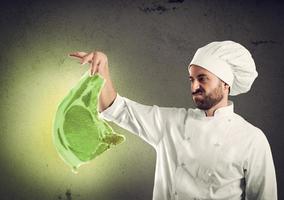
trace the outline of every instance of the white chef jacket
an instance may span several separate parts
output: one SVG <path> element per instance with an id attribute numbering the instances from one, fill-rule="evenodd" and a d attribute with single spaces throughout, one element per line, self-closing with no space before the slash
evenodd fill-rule
<path id="1" fill-rule="evenodd" d="M 155 106 L 148 106 L 140 104 L 117 94 L 116 98 L 111 106 L 99 114 L 101 118 L 111 121 L 135 134 L 139 136 L 155 148 L 157 158 L 156 162 L 153 200 L 188 200 L 199 199 L 238 200 L 242 199 L 249 200 L 277 200 L 277 192 L 275 171 L 270 146 L 263 132 L 258 128 L 252 125 L 233 111 L 233 102 L 229 100 L 229 105 L 218 109 L 212 117 L 206 117 L 205 112 L 199 109 L 171 108 Z"/>

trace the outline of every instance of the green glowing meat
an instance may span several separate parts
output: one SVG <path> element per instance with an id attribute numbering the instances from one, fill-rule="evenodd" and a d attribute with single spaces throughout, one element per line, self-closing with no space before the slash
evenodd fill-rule
<path id="1" fill-rule="evenodd" d="M 59 105 L 53 123 L 53 141 L 59 154 L 64 161 L 76 172 L 79 166 L 93 159 L 107 150 L 113 145 L 117 145 L 126 139 L 123 135 L 116 134 L 108 124 L 103 120 L 99 118 L 98 111 L 98 99 L 101 89 L 104 84 L 104 80 L 101 76 L 97 75 L 90 77 L 87 71 L 81 79 L 62 101 Z"/>

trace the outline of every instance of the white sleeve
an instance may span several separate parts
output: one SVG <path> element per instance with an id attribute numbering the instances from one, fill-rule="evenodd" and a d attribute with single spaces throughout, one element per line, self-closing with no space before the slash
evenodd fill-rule
<path id="1" fill-rule="evenodd" d="M 249 158 L 246 162 L 245 172 L 246 188 L 246 200 L 277 200 L 277 187 L 275 170 L 271 150 L 268 141 L 264 134 L 260 131 L 260 136 L 256 138 L 253 142 L 251 147 L 252 147 L 250 152 L 248 152 L 249 156 L 247 157 Z"/>
<path id="2" fill-rule="evenodd" d="M 100 113 L 99 112 L 100 117 L 107 120 L 107 121 L 111 121 L 115 123 L 121 127 L 139 136 L 144 140 L 150 144 L 155 147 L 163 137 L 165 133 L 165 129 L 166 125 L 169 120 L 169 117 L 173 118 L 175 111 L 174 113 L 175 108 L 171 108 L 159 107 L 155 105 L 151 106 L 143 105 L 121 96 L 118 93 L 112 105 Z"/>

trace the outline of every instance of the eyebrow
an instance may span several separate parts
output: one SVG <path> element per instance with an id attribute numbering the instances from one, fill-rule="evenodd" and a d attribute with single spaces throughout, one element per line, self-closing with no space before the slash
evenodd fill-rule
<path id="1" fill-rule="evenodd" d="M 198 78 L 203 77 L 207 77 L 207 75 L 205 74 L 200 74 L 196 77 Z M 189 77 L 189 78 L 193 78 L 190 74 Z"/>

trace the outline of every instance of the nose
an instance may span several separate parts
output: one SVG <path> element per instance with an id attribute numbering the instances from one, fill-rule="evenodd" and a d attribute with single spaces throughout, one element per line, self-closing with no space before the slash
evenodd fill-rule
<path id="1" fill-rule="evenodd" d="M 198 81 L 195 80 L 191 82 L 191 91 L 194 92 L 201 87 L 200 86 L 200 85 Z"/>

